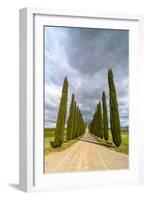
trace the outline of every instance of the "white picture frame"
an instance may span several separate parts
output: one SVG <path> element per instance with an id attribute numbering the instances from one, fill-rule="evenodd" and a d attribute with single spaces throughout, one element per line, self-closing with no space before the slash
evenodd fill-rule
<path id="1" fill-rule="evenodd" d="M 96 187 L 101 186 L 137 184 L 143 182 L 143 133 L 142 118 L 132 114 L 134 113 L 139 114 L 139 109 L 140 99 L 138 98 L 138 94 L 142 85 L 135 80 L 141 80 L 144 69 L 143 68 L 143 17 L 139 15 L 118 14 L 106 13 L 99 13 L 75 11 L 54 11 L 46 9 L 26 8 L 20 10 L 20 91 L 20 146 L 19 150 L 20 154 L 19 158 L 20 174 L 20 189 L 27 192 L 40 191 L 44 191 L 60 189 L 74 189 Z M 130 49 L 129 54 L 131 58 L 130 59 L 129 95 L 130 103 L 129 101 L 130 131 L 130 145 L 129 170 L 119 170 L 95 172 L 51 174 L 44 174 L 43 171 L 43 120 L 43 112 L 42 108 L 43 102 L 43 52 L 43 44 L 39 38 L 42 38 L 42 27 L 47 24 L 47 25 L 64 26 L 70 26 L 74 27 L 78 26 L 87 27 L 97 27 L 123 29 L 127 29 L 132 33 L 129 39 Z M 39 96 L 41 98 L 35 98 Z"/>

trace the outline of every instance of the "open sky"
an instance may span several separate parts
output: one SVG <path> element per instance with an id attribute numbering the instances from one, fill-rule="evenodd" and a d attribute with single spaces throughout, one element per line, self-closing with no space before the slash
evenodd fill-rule
<path id="1" fill-rule="evenodd" d="M 74 93 L 77 102 L 83 115 L 85 121 L 89 123 L 92 119 L 93 114 L 96 108 L 97 103 L 101 101 L 103 89 L 106 93 L 108 110 L 109 113 L 109 105 L 108 74 L 108 69 L 112 67 L 118 97 L 121 125 L 123 127 L 129 126 L 128 105 L 128 84 L 129 80 L 128 59 L 128 41 L 129 35 L 128 31 L 124 30 L 97 29 L 83 28 L 56 27 L 49 27 L 45 26 L 45 38 L 44 36 L 45 43 L 44 47 L 45 63 L 45 127 L 55 127 L 61 94 L 64 77 L 67 76 L 69 84 L 68 105 L 68 112 L 72 93 Z"/>

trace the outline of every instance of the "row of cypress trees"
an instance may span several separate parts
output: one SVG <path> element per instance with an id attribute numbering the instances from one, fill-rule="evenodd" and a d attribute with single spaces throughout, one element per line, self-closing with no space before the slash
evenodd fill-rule
<path id="1" fill-rule="evenodd" d="M 116 91 L 114 82 L 112 69 L 111 68 L 108 72 L 108 77 L 109 93 L 109 97 L 110 115 L 110 125 L 112 136 L 113 141 L 116 146 L 120 146 L 121 142 L 121 130 L 119 113 L 118 106 Z M 90 132 L 97 136 L 98 137 L 103 138 L 107 141 L 109 139 L 108 128 L 108 115 L 107 110 L 106 95 L 104 91 L 103 90 L 102 97 L 102 108 L 101 109 L 101 103 L 99 102 L 97 106 L 92 120 L 90 124 Z M 102 113 L 102 109 L 103 108 L 103 111 Z"/>
<path id="2" fill-rule="evenodd" d="M 80 110 L 76 103 L 75 99 L 74 94 L 72 94 L 72 98 L 70 107 L 70 111 L 67 123 L 67 141 L 72 140 L 70 139 L 74 139 L 78 137 L 84 133 L 85 129 L 85 124 Z"/>
<path id="3" fill-rule="evenodd" d="M 94 114 L 93 118 L 90 124 L 90 132 L 97 136 L 97 137 L 104 138 L 106 140 L 108 140 L 108 118 L 107 113 L 106 98 L 104 90 L 103 93 L 103 99 L 102 97 L 103 105 L 103 114 L 102 111 L 101 102 L 99 102 L 96 108 L 96 110 Z"/>
<path id="4" fill-rule="evenodd" d="M 56 125 L 55 133 L 55 137 L 54 141 L 51 141 L 50 143 L 53 148 L 61 147 L 64 141 L 64 138 L 65 134 L 64 134 L 66 119 L 67 110 L 68 92 L 68 82 L 67 77 L 65 77 L 63 85 L 59 108 Z M 76 138 L 84 133 L 85 129 L 85 124 L 80 110 L 76 103 L 75 98 L 73 93 L 72 97 L 69 116 L 67 122 L 67 141 Z"/>

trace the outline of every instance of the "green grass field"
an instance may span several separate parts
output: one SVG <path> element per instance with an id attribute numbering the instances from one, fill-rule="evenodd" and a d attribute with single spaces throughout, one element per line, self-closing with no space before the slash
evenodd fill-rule
<path id="1" fill-rule="evenodd" d="M 111 146 L 112 145 L 107 145 L 106 141 L 103 139 L 99 139 L 98 137 L 98 142 L 105 145 L 106 146 L 110 149 L 115 150 L 115 151 L 127 154 L 129 153 L 129 132 L 125 130 L 121 130 L 122 142 L 120 146 L 119 147 L 113 146 L 115 145 Z M 109 138 L 108 142 L 112 143 L 112 138 L 111 131 L 109 128 Z"/>
<path id="2" fill-rule="evenodd" d="M 56 128 L 48 128 L 44 129 L 44 136 L 45 138 L 50 137 L 54 137 L 55 129 Z"/>
<path id="3" fill-rule="evenodd" d="M 67 142 L 66 139 L 66 128 L 65 131 L 65 137 L 63 145 L 59 148 L 52 148 L 49 142 L 54 140 L 55 128 L 46 128 L 48 129 L 44 129 L 44 151 L 45 155 L 46 155 L 51 152 L 57 152 L 62 151 L 66 149 L 76 142 L 77 142 L 79 138 L 71 140 Z M 129 132 L 124 130 L 121 131 L 122 139 L 122 144 L 118 147 L 114 146 L 116 145 L 111 145 L 107 143 L 106 142 L 104 139 L 101 139 L 97 138 L 98 142 L 103 145 L 104 145 L 110 149 L 127 154 L 129 153 Z M 111 130 L 109 130 L 109 138 L 108 142 L 111 143 L 112 143 L 112 139 Z"/>
<path id="4" fill-rule="evenodd" d="M 66 139 L 66 128 L 65 131 L 65 135 L 64 142 L 62 146 L 58 148 L 52 148 L 50 144 L 51 143 L 49 142 L 54 140 L 55 128 L 46 128 L 48 129 L 44 129 L 44 151 L 45 155 L 46 155 L 51 152 L 57 152 L 62 151 L 66 149 L 76 142 L 77 142 L 79 138 L 74 139 L 67 142 Z"/>

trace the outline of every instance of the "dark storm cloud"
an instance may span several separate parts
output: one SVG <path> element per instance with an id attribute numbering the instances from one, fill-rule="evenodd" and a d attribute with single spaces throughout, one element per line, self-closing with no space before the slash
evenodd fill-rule
<path id="1" fill-rule="evenodd" d="M 70 28 L 72 29 L 68 29 L 67 33 L 68 35 L 68 39 L 64 46 L 67 56 L 69 64 L 71 67 L 75 68 L 82 73 L 92 75 L 98 71 L 99 70 L 104 70 L 105 68 L 109 68 L 111 65 L 113 68 L 119 68 L 119 65 L 122 64 L 127 65 L 128 61 L 127 62 L 128 54 L 128 32 L 126 31 L 111 30 L 95 29 L 74 29 Z M 128 66 L 126 66 L 124 70 L 128 71 Z M 123 75 L 122 69 L 120 73 L 122 73 Z M 119 72 L 119 69 L 115 69 L 118 70 Z"/>
<path id="2" fill-rule="evenodd" d="M 109 104 L 108 97 L 108 81 L 107 74 L 110 66 L 113 70 L 117 93 L 121 120 L 121 124 L 124 126 L 128 126 L 128 32 L 121 30 L 86 29 L 78 28 L 45 27 L 45 97 L 45 122 L 47 126 L 55 126 L 63 81 L 65 76 L 68 76 L 69 86 L 68 112 L 72 93 L 74 93 L 78 104 L 85 119 L 85 121 L 90 122 L 98 102 L 101 101 L 102 95 L 102 91 L 105 90 L 107 98 L 107 105 Z"/>

